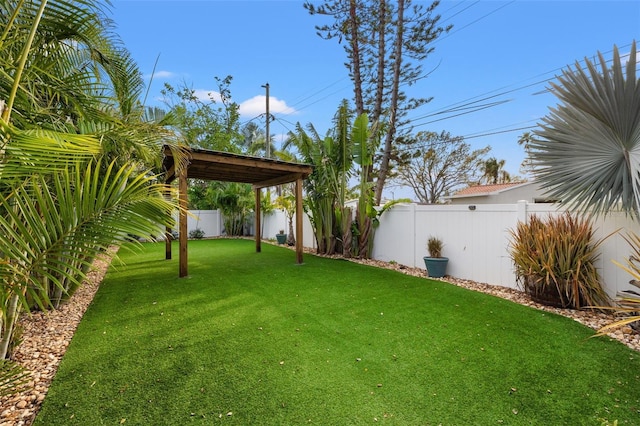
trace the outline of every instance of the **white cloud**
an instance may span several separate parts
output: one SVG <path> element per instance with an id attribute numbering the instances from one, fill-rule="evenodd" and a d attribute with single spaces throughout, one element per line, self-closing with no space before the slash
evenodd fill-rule
<path id="1" fill-rule="evenodd" d="M 152 74 L 146 74 L 142 77 L 147 80 L 164 80 L 171 79 L 177 76 L 178 75 L 170 71 L 163 70 L 161 71 L 157 71 Z"/>
<path id="2" fill-rule="evenodd" d="M 222 99 L 219 93 L 215 91 L 203 89 L 195 89 L 193 93 L 197 99 L 203 102 L 207 103 L 213 101 L 217 102 L 221 102 Z"/>
<path id="3" fill-rule="evenodd" d="M 170 71 L 167 71 L 164 70 L 160 71 L 156 71 L 153 75 L 154 78 L 162 78 L 166 79 L 173 78 L 176 74 Z"/>
<path id="4" fill-rule="evenodd" d="M 262 114 L 266 112 L 266 95 L 258 95 L 239 104 L 239 111 L 241 115 L 253 117 Z M 270 96 L 269 101 L 269 109 L 272 114 L 278 113 L 283 114 L 296 114 L 298 113 L 294 108 L 287 106 L 286 102 Z"/>

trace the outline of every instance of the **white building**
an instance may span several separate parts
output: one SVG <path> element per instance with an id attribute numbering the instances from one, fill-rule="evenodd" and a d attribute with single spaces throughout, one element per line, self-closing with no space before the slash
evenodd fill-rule
<path id="1" fill-rule="evenodd" d="M 524 199 L 529 203 L 548 203 L 556 201 L 546 197 L 540 185 L 534 181 L 529 182 L 509 183 L 486 185 L 476 185 L 465 188 L 452 195 L 444 198 L 448 204 L 512 204 Z"/>

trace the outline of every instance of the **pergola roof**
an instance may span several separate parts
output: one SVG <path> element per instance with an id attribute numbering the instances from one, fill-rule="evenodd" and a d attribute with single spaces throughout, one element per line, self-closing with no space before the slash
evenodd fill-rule
<path id="1" fill-rule="evenodd" d="M 233 182 L 248 183 L 260 188 L 282 184 L 306 178 L 313 170 L 311 165 L 280 161 L 273 159 L 262 158 L 217 151 L 191 148 L 185 151 L 188 159 L 187 178 Z M 163 169 L 167 171 L 166 182 L 169 183 L 176 178 L 176 172 L 173 153 L 165 145 L 164 152 Z"/>

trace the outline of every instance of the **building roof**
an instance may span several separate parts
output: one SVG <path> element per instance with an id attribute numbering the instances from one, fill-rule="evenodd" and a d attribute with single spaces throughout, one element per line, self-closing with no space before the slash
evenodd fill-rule
<path id="1" fill-rule="evenodd" d="M 525 185 L 532 182 L 517 182 L 515 183 L 508 183 L 485 185 L 475 185 L 462 189 L 454 194 L 447 198 L 457 198 L 470 197 L 485 196 L 498 193 L 517 187 Z"/>

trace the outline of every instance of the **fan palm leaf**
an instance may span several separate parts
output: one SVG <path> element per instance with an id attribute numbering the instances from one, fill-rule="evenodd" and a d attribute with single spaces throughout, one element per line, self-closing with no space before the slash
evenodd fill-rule
<path id="1" fill-rule="evenodd" d="M 548 193 L 552 198 L 559 199 L 573 207 L 592 211 L 595 215 L 619 209 L 638 217 L 640 198 L 640 81 L 636 76 L 636 45 L 634 41 L 625 66 L 618 49 L 614 47 L 613 61 L 610 68 L 602 54 L 598 53 L 600 68 L 586 58 L 584 68 L 578 63 L 563 72 L 551 89 L 561 103 L 542 119 L 536 138 L 531 142 L 531 155 L 537 179 L 548 189 Z"/>

